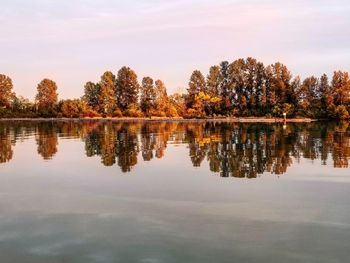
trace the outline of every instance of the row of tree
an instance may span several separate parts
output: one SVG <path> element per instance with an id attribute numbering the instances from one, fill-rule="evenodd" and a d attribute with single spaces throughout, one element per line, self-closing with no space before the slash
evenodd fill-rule
<path id="1" fill-rule="evenodd" d="M 188 93 L 185 100 L 186 108 L 185 116 L 192 117 L 200 117 L 216 115 L 251 116 L 281 116 L 284 112 L 290 117 L 299 116 L 317 118 L 336 118 L 345 119 L 349 118 L 350 106 L 350 80 L 348 72 L 339 71 L 335 71 L 330 81 L 325 73 L 319 78 L 314 76 L 308 77 L 303 80 L 298 76 L 293 78 L 291 73 L 286 66 L 278 62 L 266 67 L 260 62 L 253 58 L 239 59 L 231 63 L 225 61 L 217 65 L 211 67 L 206 79 L 198 69 L 192 73 L 189 84 Z"/>
<path id="2" fill-rule="evenodd" d="M 36 98 L 34 103 L 22 97 L 18 97 L 14 94 L 12 82 L 10 77 L 0 74 L 0 117 L 10 116 L 75 117 L 93 117 L 97 116 L 110 117 L 149 117 L 153 116 L 195 118 L 230 116 L 271 116 L 280 117 L 285 112 L 290 118 L 295 116 L 317 118 L 350 119 L 350 78 L 348 72 L 340 71 L 335 71 L 331 79 L 325 74 L 318 78 L 314 76 L 308 77 L 303 80 L 298 76 L 294 77 L 285 65 L 278 62 L 265 67 L 263 63 L 253 58 L 239 59 L 231 63 L 226 61 L 211 67 L 206 77 L 197 69 L 191 75 L 186 94 L 175 94 L 168 96 L 166 87 L 160 79 L 155 81 L 150 77 L 144 77 L 140 85 L 136 73 L 128 67 L 122 67 L 115 76 L 111 71 L 104 72 L 98 83 L 87 82 L 84 87 L 84 95 L 78 99 L 70 99 L 58 101 L 57 86 L 54 81 L 47 79 L 42 80 L 38 85 Z"/>

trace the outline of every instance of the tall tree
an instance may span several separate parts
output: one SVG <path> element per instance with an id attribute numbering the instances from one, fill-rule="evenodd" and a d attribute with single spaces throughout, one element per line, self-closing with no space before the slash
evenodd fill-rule
<path id="1" fill-rule="evenodd" d="M 202 104 L 200 100 L 198 100 L 198 96 L 201 92 L 203 95 L 206 90 L 205 79 L 203 75 L 199 70 L 194 70 L 196 71 L 193 71 L 188 84 L 188 90 L 187 88 L 188 95 L 186 101 L 186 106 L 188 110 L 188 115 L 192 117 L 196 117 L 198 111 L 197 108 L 200 108 L 202 113 Z M 196 110 L 193 109 L 196 108 Z"/>
<path id="2" fill-rule="evenodd" d="M 42 111 L 46 111 L 51 113 L 54 109 L 55 106 L 57 102 L 58 97 L 57 90 L 57 86 L 55 82 L 49 79 L 44 79 L 38 84 L 37 88 L 38 94 L 37 92 L 36 99 L 37 105 L 39 110 Z"/>
<path id="3" fill-rule="evenodd" d="M 291 104 L 295 103 L 294 92 L 291 84 L 292 76 L 290 72 L 286 66 L 278 62 L 271 65 L 266 68 L 266 73 L 268 89 L 268 95 L 269 101 L 271 108 L 277 104 L 280 106 L 285 103 Z"/>
<path id="4" fill-rule="evenodd" d="M 110 114 L 115 110 L 116 106 L 115 88 L 116 84 L 116 80 L 115 76 L 112 72 L 108 71 L 101 76 L 100 84 L 99 82 L 100 92 L 99 100 L 100 108 L 100 112 L 106 114 Z"/>
<path id="5" fill-rule="evenodd" d="M 11 78 L 5 75 L 1 74 L 0 75 L 0 107 L 9 107 L 11 103 L 11 99 L 13 95 L 12 88 L 13 90 L 13 86 Z"/>
<path id="6" fill-rule="evenodd" d="M 225 99 L 229 99 L 228 96 L 229 98 L 231 88 L 230 87 L 230 71 L 229 66 L 230 68 L 230 64 L 228 61 L 224 61 L 220 63 L 220 78 L 219 93 L 221 97 L 225 100 Z"/>
<path id="7" fill-rule="evenodd" d="M 155 91 L 153 79 L 149 77 L 144 77 L 142 80 L 141 96 L 140 101 L 140 105 L 143 112 L 148 116 L 152 115 L 151 114 L 151 110 L 155 108 L 156 93 Z"/>
<path id="8" fill-rule="evenodd" d="M 318 92 L 318 86 L 319 88 L 318 80 L 316 77 L 312 76 L 307 78 L 303 81 L 303 82 L 298 93 L 298 101 L 300 106 L 302 110 L 306 111 L 311 109 L 317 107 L 319 103 Z"/>
<path id="9" fill-rule="evenodd" d="M 165 85 L 162 80 L 156 80 L 155 83 L 155 92 L 156 94 L 155 105 L 159 115 L 161 113 L 166 111 L 166 108 L 170 107 L 167 92 Z"/>
<path id="10" fill-rule="evenodd" d="M 89 81 L 89 82 L 86 83 L 84 87 L 84 94 L 83 98 L 86 103 L 93 109 L 98 112 L 100 95 L 101 88 L 100 90 L 100 85 Z"/>
<path id="11" fill-rule="evenodd" d="M 320 101 L 322 113 L 322 117 L 331 117 L 332 115 L 331 109 L 334 107 L 334 99 L 328 77 L 326 74 L 323 74 L 320 79 L 319 83 Z"/>
<path id="12" fill-rule="evenodd" d="M 138 101 L 138 95 L 140 87 L 139 83 L 138 82 L 136 73 L 131 69 L 128 67 L 122 67 L 118 72 L 116 90 L 117 103 L 120 109 L 123 110 L 127 110 L 130 106 L 135 105 Z"/>
<path id="13" fill-rule="evenodd" d="M 220 67 L 218 66 L 213 66 L 211 67 L 210 68 L 209 73 L 207 76 L 206 82 L 207 88 L 207 93 L 211 96 L 217 96 L 219 95 L 220 83 Z"/>
<path id="14" fill-rule="evenodd" d="M 206 86 L 205 79 L 203 75 L 199 70 L 194 70 L 190 78 L 188 92 L 190 96 L 197 95 L 198 95 L 200 91 L 205 92 L 206 88 Z"/>
<path id="15" fill-rule="evenodd" d="M 322 105 L 325 105 L 333 103 L 333 98 L 328 96 L 330 95 L 330 87 L 328 77 L 326 74 L 323 74 L 320 79 L 319 84 L 318 90 L 319 90 L 321 97 L 321 101 Z"/>
<path id="16" fill-rule="evenodd" d="M 332 82 L 332 89 L 335 100 L 336 105 L 341 105 L 346 104 L 349 102 L 350 96 L 350 84 L 349 73 L 347 72 L 339 71 L 335 71 L 333 75 Z"/>
<path id="17" fill-rule="evenodd" d="M 266 81 L 265 70 L 263 63 L 257 61 L 256 59 L 250 57 L 245 60 L 247 70 L 246 77 L 246 86 L 247 92 L 246 90 L 248 101 L 248 106 L 250 109 L 251 113 L 255 115 L 259 115 L 258 108 L 260 109 L 262 105 L 262 98 L 264 91 Z"/>
<path id="18" fill-rule="evenodd" d="M 246 63 L 244 59 L 237 59 L 229 65 L 229 82 L 227 91 L 230 103 L 240 110 L 241 113 L 246 110 L 248 103 L 248 91 L 247 87 L 248 83 L 247 68 Z M 227 107 L 229 110 L 228 106 Z"/>

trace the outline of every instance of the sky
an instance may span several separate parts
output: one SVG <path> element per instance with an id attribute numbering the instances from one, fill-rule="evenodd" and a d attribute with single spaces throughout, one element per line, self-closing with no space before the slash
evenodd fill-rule
<path id="1" fill-rule="evenodd" d="M 8 75 L 13 79 L 15 94 L 34 99 L 37 85 L 43 78 L 49 78 L 57 82 L 59 98 L 70 98 L 82 96 L 84 84 L 88 81 L 97 82 L 104 71 L 109 70 L 116 74 L 122 66 L 129 66 L 137 72 L 140 82 L 143 76 L 164 80 L 169 93 L 184 90 L 193 70 L 200 69 L 205 76 L 210 66 L 226 60 L 231 62 L 238 58 L 252 56 L 267 65 L 279 61 L 287 65 L 294 75 L 306 76 L 311 75 L 331 74 L 335 69 L 350 71 L 350 1 L 346 0 L 225 0 L 113 0 L 0 0 L 0 73 Z"/>

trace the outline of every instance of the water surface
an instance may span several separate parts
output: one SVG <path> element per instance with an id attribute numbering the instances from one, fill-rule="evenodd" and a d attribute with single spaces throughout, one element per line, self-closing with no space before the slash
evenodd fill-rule
<path id="1" fill-rule="evenodd" d="M 0 122 L 0 262 L 75 262 L 302 262 L 348 262 L 350 247 L 350 171 L 348 164 L 350 157 L 350 127 L 348 123 L 320 123 L 298 124 L 256 124 L 163 122 Z"/>

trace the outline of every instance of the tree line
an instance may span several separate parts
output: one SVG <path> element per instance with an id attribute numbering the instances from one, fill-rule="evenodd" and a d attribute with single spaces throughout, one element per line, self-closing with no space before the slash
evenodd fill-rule
<path id="1" fill-rule="evenodd" d="M 203 75 L 201 71 L 196 70 L 191 74 L 186 94 L 175 93 L 169 96 L 164 81 L 143 77 L 140 84 L 136 72 L 128 67 L 123 67 L 115 74 L 110 71 L 104 72 L 97 83 L 89 81 L 84 85 L 84 95 L 80 98 L 74 99 L 58 100 L 57 85 L 53 80 L 45 79 L 40 82 L 37 87 L 37 94 L 34 102 L 17 95 L 13 92 L 13 85 L 10 77 L 0 74 L 0 117 L 149 117 L 155 116 L 162 117 L 204 118 L 209 117 L 281 117 L 284 112 L 289 117 L 301 117 L 333 119 L 350 119 L 350 80 L 349 73 L 344 71 L 335 71 L 330 79 L 325 73 L 321 77 L 311 76 L 302 80 L 299 76 L 294 77 L 286 66 L 279 62 L 266 66 L 252 57 L 244 59 L 239 59 L 232 62 L 224 61 L 217 65 L 211 66 L 207 75 Z"/>

